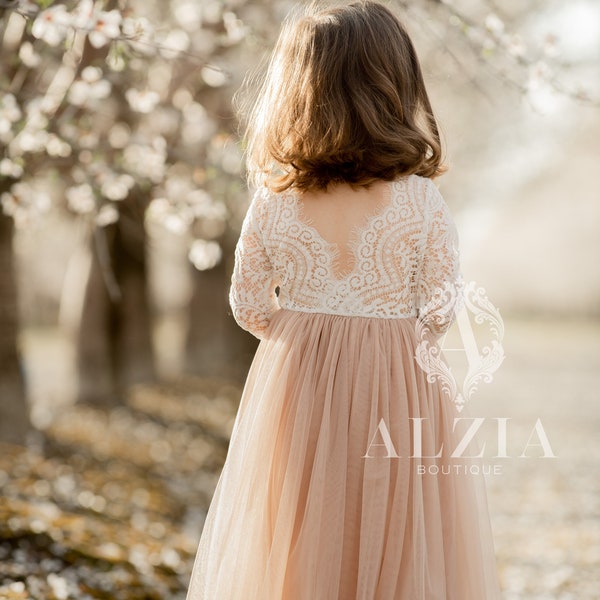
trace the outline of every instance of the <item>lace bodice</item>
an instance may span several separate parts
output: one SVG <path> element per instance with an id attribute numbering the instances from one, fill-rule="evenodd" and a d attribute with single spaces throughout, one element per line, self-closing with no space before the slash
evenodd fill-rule
<path id="1" fill-rule="evenodd" d="M 311 223 L 304 219 L 298 195 L 292 191 L 276 193 L 264 188 L 255 193 L 245 217 L 235 252 L 235 261 L 229 294 L 229 301 L 237 323 L 258 338 L 262 338 L 275 311 L 281 308 L 300 311 L 380 318 L 396 318 L 417 317 L 436 289 L 458 277 L 459 261 L 456 229 L 446 203 L 434 183 L 428 178 L 411 175 L 389 183 L 390 191 L 388 203 L 368 219 L 349 243 L 354 255 L 354 264 L 350 271 L 342 275 L 335 270 L 336 246 L 326 241 Z"/>

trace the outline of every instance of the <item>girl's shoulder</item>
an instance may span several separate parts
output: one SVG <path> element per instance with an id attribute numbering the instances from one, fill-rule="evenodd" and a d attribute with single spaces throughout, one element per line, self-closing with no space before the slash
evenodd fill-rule
<path id="1" fill-rule="evenodd" d="M 256 222 L 261 230 L 265 230 L 268 226 L 270 222 L 274 221 L 283 202 L 290 197 L 291 192 L 287 191 L 283 192 L 277 192 L 266 186 L 261 186 L 254 190 L 248 211 L 251 215 L 252 219 Z"/>
<path id="2" fill-rule="evenodd" d="M 421 176 L 422 175 L 413 174 L 408 177 L 414 181 L 415 188 L 418 190 L 420 199 L 427 205 L 445 202 L 439 186 L 434 180 L 429 177 Z"/>
<path id="3" fill-rule="evenodd" d="M 291 202 L 297 198 L 297 193 L 294 189 L 290 188 L 284 191 L 279 192 L 272 189 L 267 186 L 263 186 L 255 190 L 251 203 L 251 209 L 258 215 L 264 218 L 276 212 L 278 207 Z"/>
<path id="4" fill-rule="evenodd" d="M 400 191 L 421 210 L 425 210 L 427 206 L 433 198 L 441 195 L 435 182 L 431 178 L 412 173 L 414 174 L 404 175 L 397 178 L 393 181 L 393 186 Z"/>
<path id="5" fill-rule="evenodd" d="M 437 183 L 431 178 L 415 174 L 401 177 L 394 181 L 400 192 L 400 196 L 413 205 L 416 210 L 427 223 L 438 218 L 448 221 L 452 220 L 451 211 Z"/>

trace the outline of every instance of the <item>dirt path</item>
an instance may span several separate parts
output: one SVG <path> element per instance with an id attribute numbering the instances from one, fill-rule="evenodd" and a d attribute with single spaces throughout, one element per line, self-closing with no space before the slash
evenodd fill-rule
<path id="1" fill-rule="evenodd" d="M 502 465 L 502 474 L 488 477 L 488 498 L 495 538 L 500 576 L 505 600 L 592 600 L 600 598 L 600 323 L 517 322 L 506 322 L 505 361 L 493 382 L 476 397 L 477 413 L 487 418 L 508 416 L 509 459 L 494 459 L 497 434 L 494 427 L 487 433 L 492 447 L 485 453 L 491 463 Z M 557 458 L 544 458 L 542 447 L 531 445 L 520 459 L 538 418 Z M 540 443 L 539 436 L 534 432 L 530 444 Z"/>
<path id="2" fill-rule="evenodd" d="M 109 411 L 63 404 L 62 411 L 51 421 L 48 402 L 39 414 L 39 425 L 46 428 L 28 451 L 12 447 L 0 448 L 0 598 L 18 600 L 160 599 L 183 600 L 201 527 L 224 457 L 241 388 L 220 381 L 192 379 L 175 386 L 140 386 L 132 390 L 121 407 Z M 483 385 L 468 407 L 472 415 L 485 417 L 479 440 L 486 442 L 485 462 L 499 466 L 500 474 L 487 476 L 489 506 L 496 543 L 498 569 L 505 600 L 596 600 L 600 593 L 600 323 L 529 322 L 506 321 L 505 360 L 491 384 Z M 29 365 L 30 371 L 53 379 L 54 393 L 60 396 L 52 366 L 63 370 L 53 344 L 47 338 L 38 343 L 31 339 L 39 365 Z M 498 439 L 495 418 L 507 418 L 508 458 L 494 458 Z M 540 458 L 539 435 L 529 438 L 538 419 L 556 458 Z M 38 380 L 33 387 L 41 394 L 44 381 Z M 526 457 L 520 457 L 529 441 Z"/>

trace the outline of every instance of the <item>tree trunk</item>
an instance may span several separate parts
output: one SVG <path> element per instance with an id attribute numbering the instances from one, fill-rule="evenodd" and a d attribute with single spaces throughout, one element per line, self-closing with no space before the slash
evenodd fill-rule
<path id="1" fill-rule="evenodd" d="M 233 257 L 233 246 L 224 244 L 223 256 L 230 257 L 230 261 L 223 261 L 212 269 L 205 271 L 196 271 L 194 277 L 194 292 L 191 305 L 190 329 L 188 339 L 188 372 L 203 376 L 218 376 L 242 382 L 245 378 L 259 341 L 253 336 L 239 327 L 231 314 L 228 297 Z"/>
<path id="2" fill-rule="evenodd" d="M 92 404 L 112 406 L 120 403 L 126 389 L 132 384 L 154 379 L 150 310 L 147 296 L 146 261 L 146 238 L 142 218 L 136 218 L 124 209 L 117 223 L 95 233 L 93 259 L 79 332 L 78 353 L 79 400 Z"/>
<path id="3" fill-rule="evenodd" d="M 18 322 L 17 292 L 14 274 L 13 248 L 12 244 L 13 232 L 13 224 L 11 219 L 0 212 L 0 441 L 15 443 L 24 443 L 26 434 L 30 426 L 29 411 L 25 395 L 21 369 L 17 346 Z"/>

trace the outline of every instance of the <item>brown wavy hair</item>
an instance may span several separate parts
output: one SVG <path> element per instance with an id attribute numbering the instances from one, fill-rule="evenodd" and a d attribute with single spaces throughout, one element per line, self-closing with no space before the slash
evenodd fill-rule
<path id="1" fill-rule="evenodd" d="M 267 72 L 250 112 L 246 131 L 248 179 L 255 186 L 266 185 L 279 193 L 291 187 L 301 190 L 326 189 L 331 183 L 347 183 L 353 186 L 368 186 L 377 180 L 391 180 L 403 175 L 416 174 L 433 178 L 444 172 L 439 131 L 426 90 L 420 65 L 411 39 L 402 24 L 390 10 L 377 2 L 362 1 L 320 10 L 313 4 L 300 16 L 291 16 L 285 21 L 268 66 Z"/>

